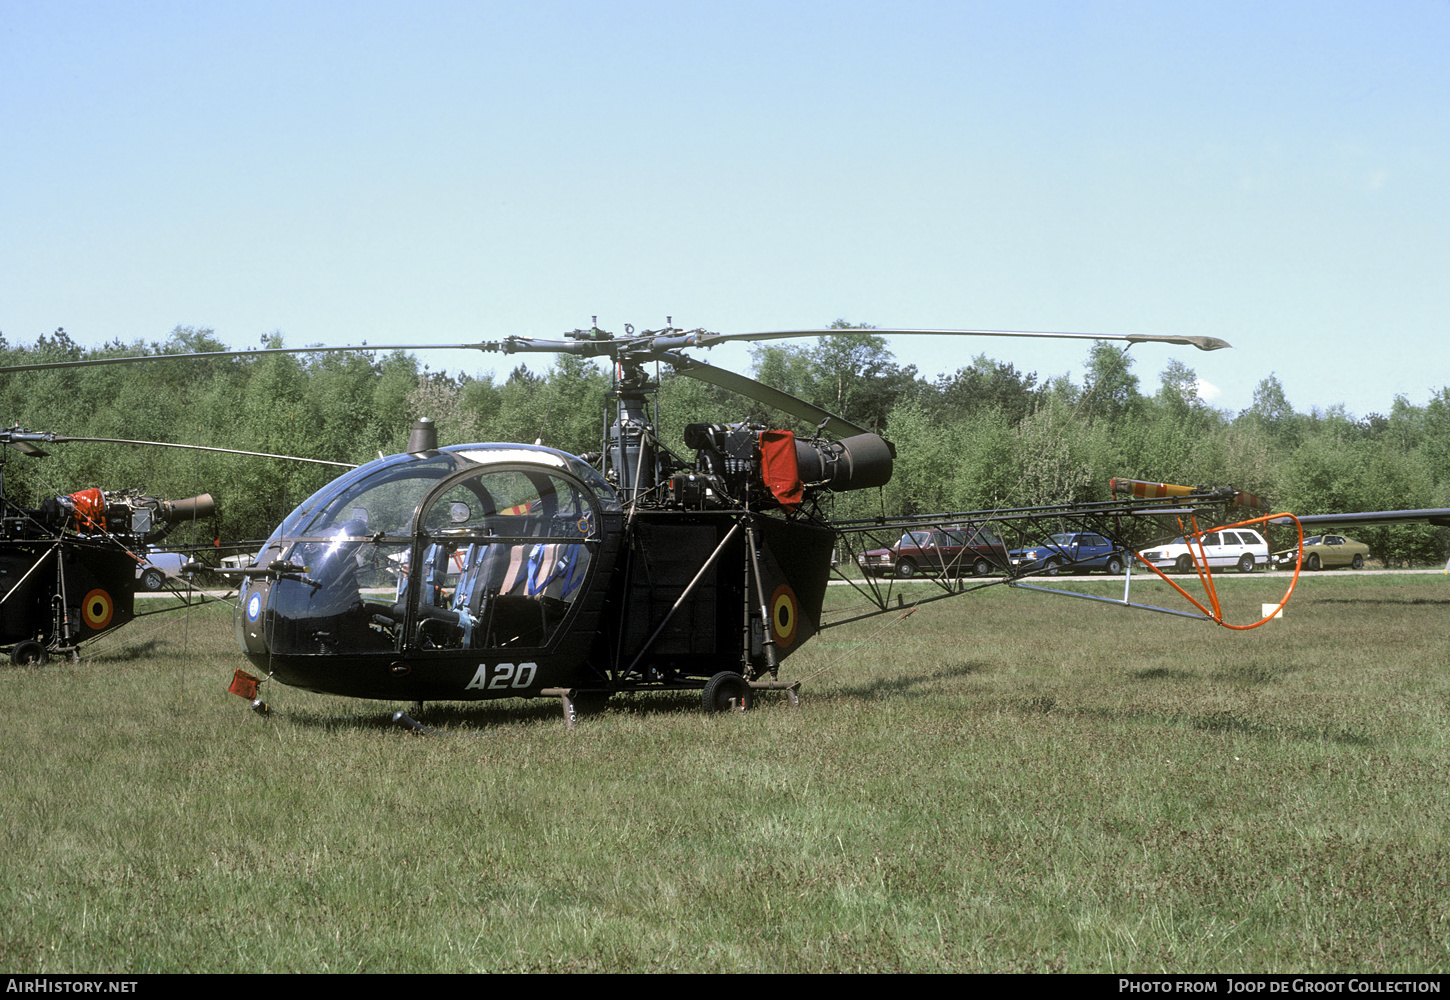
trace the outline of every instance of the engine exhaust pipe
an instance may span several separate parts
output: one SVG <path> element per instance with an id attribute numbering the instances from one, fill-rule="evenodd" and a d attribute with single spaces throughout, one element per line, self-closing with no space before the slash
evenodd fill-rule
<path id="1" fill-rule="evenodd" d="M 188 521 L 201 519 L 212 515 L 216 509 L 215 500 L 207 493 L 185 500 L 161 502 L 161 520 L 168 525 L 177 525 Z"/>
<path id="2" fill-rule="evenodd" d="M 837 492 L 882 486 L 889 482 L 893 471 L 893 457 L 890 444 L 876 434 L 865 433 L 825 444 L 796 439 L 795 446 L 800 478 L 804 483 L 820 483 Z"/>

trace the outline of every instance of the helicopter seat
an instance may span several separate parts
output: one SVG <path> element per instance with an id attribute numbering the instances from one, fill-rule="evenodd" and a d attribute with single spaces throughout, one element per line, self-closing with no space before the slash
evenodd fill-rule
<path id="1" fill-rule="evenodd" d="M 419 640 L 426 638 L 432 646 L 452 646 L 457 644 L 449 626 L 467 629 L 466 623 L 462 622 L 445 587 L 450 561 L 466 567 L 475 546 L 470 545 L 465 551 L 455 553 L 453 544 L 435 541 L 424 548 L 421 563 L 423 572 L 416 610 Z M 373 619 L 379 624 L 401 624 L 407 615 L 409 568 L 405 560 L 395 592 L 395 601 L 389 610 Z"/>
<path id="2" fill-rule="evenodd" d="M 530 537 L 549 536 L 555 529 L 549 520 L 529 515 L 495 515 L 488 518 L 488 529 L 506 541 L 492 541 L 476 546 L 454 596 L 454 606 L 461 622 L 467 617 L 465 646 L 540 645 L 551 632 L 550 615 L 540 612 L 546 588 L 557 579 L 561 548 L 555 543 L 527 541 Z"/>
<path id="3" fill-rule="evenodd" d="M 424 574 L 418 603 L 438 607 L 447 607 L 444 591 L 450 553 L 448 544 L 434 542 L 425 549 L 423 558 Z"/>
<path id="4" fill-rule="evenodd" d="M 454 606 L 461 622 L 466 618 L 464 646 L 499 644 L 479 634 L 475 643 L 475 629 L 485 622 L 492 624 L 499 615 L 500 606 L 528 599 L 522 596 L 509 596 L 525 587 L 529 553 L 537 546 L 526 542 L 491 542 L 476 546 L 470 556 L 470 566 L 461 578 L 455 594 Z M 524 524 L 516 524 L 509 527 L 510 537 L 526 537 Z M 510 617 L 505 607 L 500 624 Z"/>
<path id="5" fill-rule="evenodd" d="M 443 579 L 448 567 L 447 546 L 435 543 L 425 550 L 425 566 L 429 567 L 416 610 L 420 639 L 426 638 L 432 646 L 471 648 L 485 614 L 491 612 L 490 601 L 498 597 L 504 587 L 520 587 L 525 581 L 521 571 L 527 568 L 527 554 L 536 546 L 526 543 L 498 543 L 480 542 L 469 544 L 451 557 L 460 570 L 458 581 L 450 598 L 437 582 Z M 399 600 L 392 607 L 392 618 L 401 622 L 406 612 L 406 588 L 400 588 Z"/>
<path id="6" fill-rule="evenodd" d="M 422 561 L 423 567 L 423 581 L 419 599 L 421 604 L 440 606 L 445 604 L 443 596 L 443 585 L 446 580 L 449 554 L 449 546 L 439 543 L 433 543 L 424 548 Z M 401 604 L 406 601 L 410 574 L 408 553 L 404 552 L 395 592 L 395 603 Z"/>
<path id="7" fill-rule="evenodd" d="M 469 648 L 472 644 L 473 630 L 478 621 L 477 616 L 480 610 L 483 593 L 477 586 L 486 562 L 490 546 L 471 543 L 464 551 L 461 559 L 462 569 L 451 607 L 462 630 L 462 647 Z"/>
<path id="8" fill-rule="evenodd" d="M 528 559 L 527 591 L 530 596 L 544 596 L 563 600 L 568 598 L 583 581 L 590 557 L 586 547 L 577 543 L 542 543 L 535 546 Z"/>
<path id="9" fill-rule="evenodd" d="M 586 577 L 591 555 L 586 545 L 573 541 L 541 540 L 578 537 L 580 518 L 552 518 L 526 514 L 487 515 L 481 528 L 493 537 L 468 543 L 449 555 L 453 547 L 441 539 L 424 549 L 424 576 L 415 611 L 419 642 L 436 647 L 460 648 L 543 645 L 554 632 Z M 459 571 L 457 584 L 450 595 L 441 588 L 450 560 Z M 400 588 L 395 614 L 400 621 L 405 611 L 406 588 Z"/>
<path id="10" fill-rule="evenodd" d="M 529 555 L 535 547 L 535 543 L 524 541 L 490 543 L 486 558 L 487 568 L 480 576 L 480 580 L 486 580 L 485 589 L 503 596 L 525 593 Z M 546 534 L 550 524 L 535 515 L 492 515 L 486 519 L 490 532 L 502 538 L 526 539 Z"/>

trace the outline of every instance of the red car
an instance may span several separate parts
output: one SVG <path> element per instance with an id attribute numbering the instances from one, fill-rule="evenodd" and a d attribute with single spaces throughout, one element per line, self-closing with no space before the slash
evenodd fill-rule
<path id="1" fill-rule="evenodd" d="M 870 550 L 857 555 L 857 563 L 863 575 L 877 577 L 894 575 L 898 578 L 910 578 L 918 575 L 963 576 L 984 576 L 1008 564 L 1007 550 L 999 538 L 988 529 L 919 530 L 905 533 L 895 547 Z"/>

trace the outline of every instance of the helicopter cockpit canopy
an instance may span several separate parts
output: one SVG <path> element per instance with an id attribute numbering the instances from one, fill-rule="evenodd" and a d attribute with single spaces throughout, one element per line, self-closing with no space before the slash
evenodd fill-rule
<path id="1" fill-rule="evenodd" d="M 271 612 L 265 644 L 272 654 L 301 655 L 346 652 L 420 652 L 480 648 L 545 648 L 555 640 L 595 570 L 606 517 L 619 515 L 620 503 L 610 484 L 582 459 L 552 449 L 512 444 L 475 444 L 387 457 L 361 467 L 324 487 L 288 515 L 257 556 L 256 565 L 272 568 L 267 586 L 261 578 L 247 582 L 237 620 L 240 631 L 260 640 L 258 621 Z"/>

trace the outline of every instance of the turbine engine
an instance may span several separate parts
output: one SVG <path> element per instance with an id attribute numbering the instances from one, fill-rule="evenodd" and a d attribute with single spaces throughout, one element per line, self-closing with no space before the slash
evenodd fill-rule
<path id="1" fill-rule="evenodd" d="M 686 446 L 696 450 L 695 471 L 678 471 L 670 479 L 670 496 L 675 505 L 696 509 L 717 508 L 742 503 L 755 507 L 780 507 L 793 512 L 807 495 L 820 491 L 841 492 L 884 485 L 892 478 L 893 458 L 890 445 L 876 433 L 865 433 L 834 441 L 798 439 L 791 431 L 766 429 L 763 425 L 747 423 L 723 424 L 688 424 L 683 435 Z"/>

